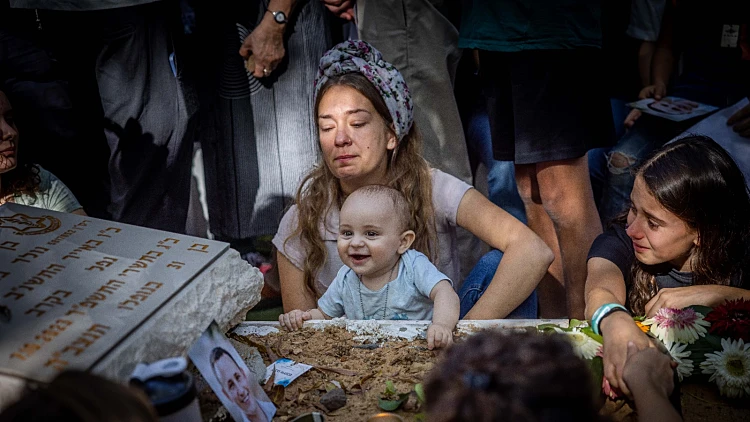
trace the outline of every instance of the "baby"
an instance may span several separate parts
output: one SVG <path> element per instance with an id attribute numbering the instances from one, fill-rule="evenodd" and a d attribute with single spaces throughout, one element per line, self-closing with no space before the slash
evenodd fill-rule
<path id="1" fill-rule="evenodd" d="M 327 319 L 344 316 L 350 319 L 390 319 L 433 320 L 427 331 L 428 348 L 445 347 L 453 343 L 452 332 L 457 323 L 459 314 L 459 300 L 448 277 L 439 271 L 423 253 L 409 249 L 415 239 L 415 232 L 408 227 L 411 220 L 408 202 L 399 191 L 382 185 L 370 185 L 358 189 L 348 196 L 341 208 L 337 243 L 339 255 L 344 264 L 327 290 L 318 301 L 318 308 L 305 311 L 296 310 L 280 315 L 279 321 L 282 326 L 291 330 L 301 328 L 304 321 L 314 319 Z"/>

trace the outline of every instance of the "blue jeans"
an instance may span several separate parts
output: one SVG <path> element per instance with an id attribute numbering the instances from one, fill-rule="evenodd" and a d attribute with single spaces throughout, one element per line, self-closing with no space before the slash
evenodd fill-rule
<path id="1" fill-rule="evenodd" d="M 513 161 L 499 161 L 493 159 L 492 142 L 488 115 L 484 104 L 476 107 L 470 118 L 467 131 L 467 145 L 479 158 L 488 171 L 488 199 L 493 203 L 506 211 L 525 224 L 526 220 L 525 208 L 517 189 L 515 178 L 514 165 Z"/>
<path id="2" fill-rule="evenodd" d="M 604 147 L 602 148 L 596 148 L 588 151 L 588 162 L 590 178 L 596 206 L 601 213 L 601 205 L 603 193 L 607 184 L 608 175 L 608 161 L 607 157 L 612 147 Z M 612 110 L 613 120 L 615 124 L 615 139 L 620 139 L 625 133 L 624 121 L 631 109 L 627 105 L 627 101 L 621 98 L 612 97 L 610 100 Z"/>
<path id="3" fill-rule="evenodd" d="M 460 318 L 462 319 L 476 303 L 490 284 L 503 255 L 502 251 L 496 250 L 491 250 L 480 259 L 465 280 L 459 292 L 460 306 Z M 537 294 L 535 289 L 530 296 L 508 315 L 505 319 L 537 319 Z"/>
<path id="4" fill-rule="evenodd" d="M 682 122 L 673 122 L 644 113 L 607 154 L 607 179 L 603 191 L 599 210 L 602 222 L 605 226 L 628 208 L 631 193 L 635 177 L 635 171 L 652 152 L 663 145 L 683 131 L 688 126 Z M 619 157 L 621 163 L 613 163 L 613 156 Z"/>

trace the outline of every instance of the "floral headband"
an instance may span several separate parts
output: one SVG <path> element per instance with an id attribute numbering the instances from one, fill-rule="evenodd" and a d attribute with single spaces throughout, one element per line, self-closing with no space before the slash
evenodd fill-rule
<path id="1" fill-rule="evenodd" d="M 329 78 L 348 73 L 359 73 L 366 77 L 378 90 L 386 105 L 393 120 L 397 137 L 399 141 L 409 132 L 413 123 L 413 106 L 409 90 L 400 72 L 391 64 L 383 60 L 382 54 L 369 43 L 359 40 L 348 40 L 338 44 L 325 53 L 320 61 L 318 75 L 314 84 L 314 95 L 316 100 L 320 89 Z"/>

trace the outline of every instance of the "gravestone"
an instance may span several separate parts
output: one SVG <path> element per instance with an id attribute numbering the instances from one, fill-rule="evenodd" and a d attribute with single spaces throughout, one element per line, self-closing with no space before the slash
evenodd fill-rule
<path id="1" fill-rule="evenodd" d="M 246 312 L 259 301 L 263 282 L 262 274 L 246 262 L 226 243 L 93 218 L 8 203 L 0 206 L 0 409 L 16 396 L 25 380 L 48 382 L 64 369 L 82 369 L 125 382 L 138 362 L 149 362 L 173 356 L 186 356 L 189 348 L 214 319 L 224 331 L 243 320 Z"/>

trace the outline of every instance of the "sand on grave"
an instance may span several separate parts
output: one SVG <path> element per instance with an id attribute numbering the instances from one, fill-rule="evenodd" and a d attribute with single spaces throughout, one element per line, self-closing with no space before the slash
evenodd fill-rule
<path id="1" fill-rule="evenodd" d="M 264 389 L 280 404 L 274 421 L 288 421 L 299 415 L 315 411 L 323 413 L 328 421 L 364 421 L 369 416 L 384 411 L 377 406 L 386 388 L 386 381 L 392 381 L 399 393 L 411 393 L 417 383 L 423 383 L 426 375 L 439 360 L 440 350 L 427 350 L 427 342 L 422 338 L 383 338 L 363 336 L 339 326 L 330 325 L 322 329 L 309 327 L 293 332 L 282 331 L 259 335 L 239 335 L 232 333 L 227 334 L 236 343 L 258 348 L 266 366 L 282 356 L 314 367 L 291 383 L 287 388 L 272 390 L 270 384 Z M 209 422 L 222 422 L 231 420 L 223 406 L 199 373 L 195 370 L 203 419 Z M 616 421 L 636 421 L 636 414 L 625 401 L 604 401 L 603 412 Z M 331 411 L 320 404 L 320 398 L 338 383 L 346 392 L 347 402 L 342 408 Z M 418 421 L 424 410 L 413 392 L 407 403 L 395 412 L 406 421 Z M 471 333 L 472 329 L 455 334 L 455 341 L 460 342 Z M 521 329 L 535 331 L 534 326 Z M 376 349 L 368 345 L 378 344 Z"/>
<path id="2" fill-rule="evenodd" d="M 280 405 L 274 421 L 286 421 L 305 413 L 316 411 L 325 414 L 327 421 L 367 420 L 367 416 L 382 412 L 378 405 L 378 400 L 386 388 L 386 381 L 391 380 L 400 394 L 413 391 L 416 384 L 422 382 L 426 373 L 434 366 L 440 352 L 428 350 L 426 339 L 391 339 L 378 344 L 377 348 L 362 347 L 364 343 L 354 339 L 356 334 L 337 326 L 329 326 L 324 329 L 306 328 L 292 332 L 283 331 L 262 336 L 253 335 L 243 336 L 229 334 L 230 338 L 258 349 L 267 365 L 279 358 L 285 357 L 314 367 L 279 392 L 266 388 L 269 398 L 278 393 L 284 396 L 275 398 Z M 203 419 L 212 422 L 231 420 L 216 396 L 199 373 L 195 370 Z M 346 406 L 331 412 L 320 404 L 320 397 L 337 384 L 346 391 L 347 401 Z M 410 410 L 396 410 L 407 421 L 413 421 L 421 410 L 416 407 L 417 402 L 415 394 L 408 404 L 416 406 Z"/>

